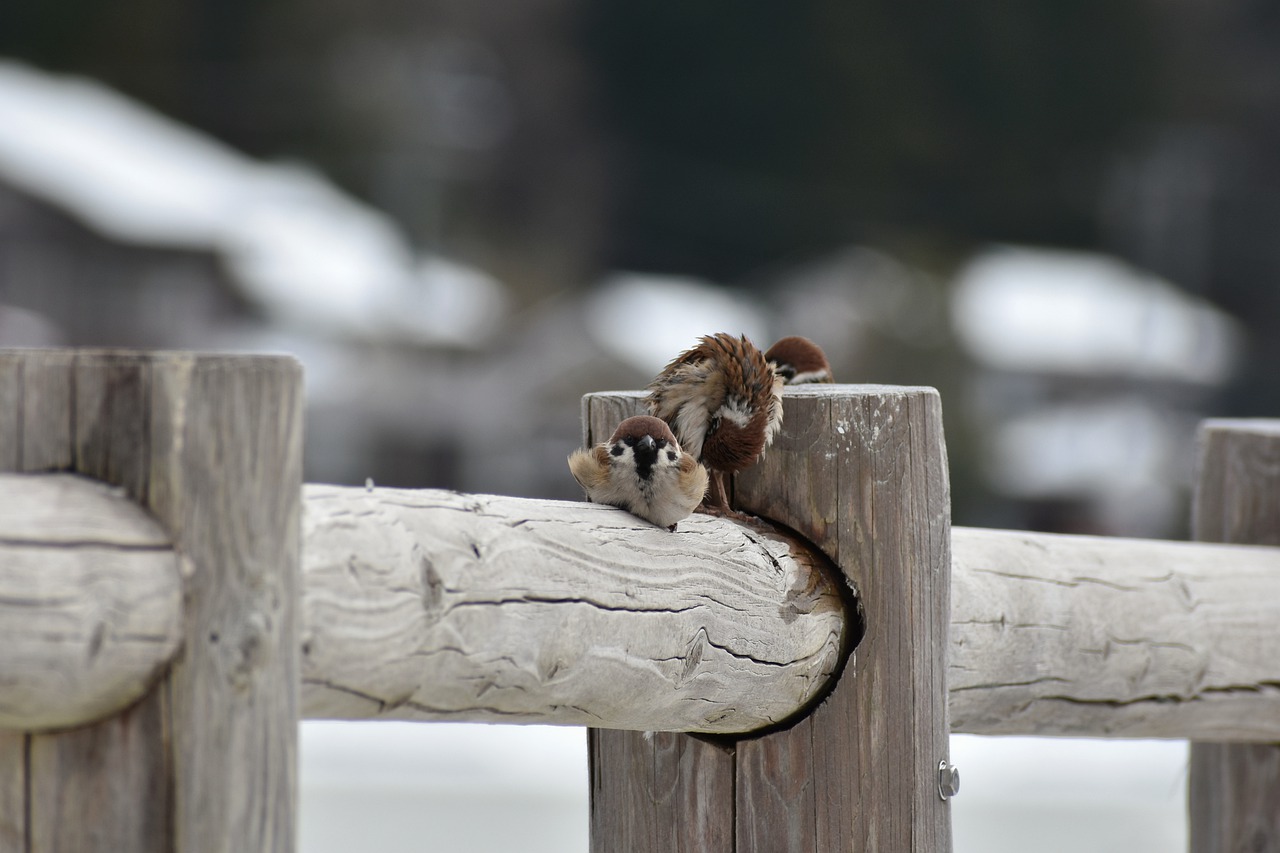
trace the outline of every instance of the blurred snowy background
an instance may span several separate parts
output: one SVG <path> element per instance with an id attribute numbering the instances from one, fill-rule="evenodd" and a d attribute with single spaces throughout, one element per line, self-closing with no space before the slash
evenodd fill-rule
<path id="1" fill-rule="evenodd" d="M 588 853 L 588 782 L 583 729 L 446 724 L 309 722 L 302 726 L 300 849 L 305 853 L 344 853 L 371 848 L 387 853 L 520 851 L 524 853 Z M 1026 738 L 988 738 L 958 735 L 952 737 L 952 761 L 962 769 L 962 793 L 952 802 L 955 853 L 1166 853 L 1186 849 L 1185 800 L 1188 751 L 1184 742 Z"/>
<path id="2" fill-rule="evenodd" d="M 944 395 L 956 524 L 1173 538 L 1185 537 L 1195 422 L 1206 415 L 1275 415 L 1280 408 L 1280 85 L 1280 14 L 1245 0 L 1063 0 L 907 9 L 894 4 L 632 4 L 609 0 L 508 3 L 126 0 L 109 6 L 77 0 L 0 3 L 0 346 L 76 345 L 291 351 L 307 367 L 307 480 L 577 498 L 563 458 L 579 441 L 579 398 L 586 391 L 641 387 L 668 358 L 704 331 L 745 331 L 763 344 L 782 334 L 808 334 L 826 347 L 841 381 L 929 384 Z M 301 823 L 306 853 L 353 849 L 352 826 L 385 850 L 585 850 L 585 751 L 580 730 L 304 725 Z M 955 809 L 958 850 L 1174 850 L 1181 846 L 1184 745 L 956 738 L 955 758 L 966 780 Z M 497 440 L 511 418 L 525 425 L 518 447 Z M 674 296 L 686 310 L 661 315 Z"/>

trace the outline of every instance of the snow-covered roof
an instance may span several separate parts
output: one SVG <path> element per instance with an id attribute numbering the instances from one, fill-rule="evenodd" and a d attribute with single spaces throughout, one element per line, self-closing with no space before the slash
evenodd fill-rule
<path id="1" fill-rule="evenodd" d="M 589 296 L 587 306 L 587 329 L 602 349 L 643 374 L 655 375 L 676 355 L 696 345 L 701 336 L 718 332 L 745 335 L 762 348 L 769 347 L 767 322 L 761 308 L 745 297 L 696 278 L 627 272 L 611 275 Z"/>
<path id="2" fill-rule="evenodd" d="M 1221 310 L 1163 280 L 1111 257 L 1093 253 L 1006 247 L 986 251 L 967 264 L 956 281 L 952 297 L 952 321 L 961 345 L 982 364 L 1004 370 L 1129 377 L 1217 385 L 1229 378 L 1236 361 L 1240 335 L 1237 323 Z"/>
<path id="3" fill-rule="evenodd" d="M 218 255 L 242 292 L 278 320 L 334 334 L 463 346 L 481 343 L 494 332 L 507 307 L 505 290 L 489 276 L 460 264 L 415 253 L 388 216 L 348 196 L 316 172 L 300 165 L 263 164 L 90 80 L 48 74 L 14 62 L 0 61 L 0 180 L 62 210 L 108 238 L 135 244 L 208 250 Z"/>

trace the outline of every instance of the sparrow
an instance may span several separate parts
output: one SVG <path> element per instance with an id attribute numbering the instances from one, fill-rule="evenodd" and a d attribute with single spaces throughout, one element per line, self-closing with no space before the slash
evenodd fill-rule
<path id="1" fill-rule="evenodd" d="M 810 339 L 800 336 L 786 336 L 774 343 L 765 354 L 765 358 L 787 385 L 794 385 L 814 383 L 834 383 L 834 379 L 830 365 L 822 349 Z"/>
<path id="2" fill-rule="evenodd" d="M 651 413 L 666 422 L 687 452 L 709 469 L 710 493 L 702 508 L 711 514 L 747 517 L 728 508 L 724 476 L 754 465 L 782 426 L 781 390 L 783 382 L 757 347 L 744 336 L 737 338 L 724 333 L 702 337 L 696 346 L 673 359 L 649 385 L 646 402 Z"/>
<path id="3" fill-rule="evenodd" d="M 699 505 L 708 489 L 707 470 L 682 449 L 666 423 L 652 416 L 635 416 L 622 421 L 608 441 L 588 450 L 577 450 L 567 458 L 571 473 L 593 502 L 615 506 L 674 532 L 677 522 L 686 517 Z"/>

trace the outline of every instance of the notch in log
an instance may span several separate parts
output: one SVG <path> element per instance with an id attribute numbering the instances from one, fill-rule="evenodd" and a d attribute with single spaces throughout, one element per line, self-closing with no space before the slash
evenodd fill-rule
<path id="1" fill-rule="evenodd" d="M 590 730 L 591 775 L 591 842 L 593 851 L 745 853 L 828 850 L 948 851 L 951 844 L 949 806 L 938 795 L 938 765 L 948 757 L 946 664 L 949 617 L 949 494 L 939 398 L 933 389 L 862 386 L 803 386 L 786 390 L 782 432 L 761 462 L 734 479 L 735 502 L 742 508 L 778 522 L 808 538 L 837 564 L 860 599 L 865 616 L 865 634 L 831 694 L 809 714 L 787 727 L 758 737 L 714 743 L 679 735 Z M 587 444 L 602 440 L 622 418 L 639 412 L 640 394 L 595 394 L 583 400 Z"/>

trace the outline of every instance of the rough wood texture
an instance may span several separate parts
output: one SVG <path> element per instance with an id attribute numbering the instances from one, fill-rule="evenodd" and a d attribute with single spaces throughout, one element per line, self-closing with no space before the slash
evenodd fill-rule
<path id="1" fill-rule="evenodd" d="M 146 692 L 177 650 L 181 636 L 182 586 L 175 555 L 163 529 L 133 502 L 99 482 L 68 474 L 0 474 L 0 661 L 0 727 L 21 731 L 68 727 L 91 722 L 124 708 Z"/>
<path id="2" fill-rule="evenodd" d="M 1046 735 L 1185 738 L 1280 741 L 1280 658 L 1276 654 L 1276 626 L 1280 624 L 1280 549 L 955 528 L 953 532 L 953 599 L 949 688 L 952 731 L 992 735 L 1041 734 Z"/>
<path id="3" fill-rule="evenodd" d="M 730 761 L 662 762 L 664 752 L 698 749 L 693 741 L 661 742 L 640 733 L 592 732 L 592 849 L 644 853 L 675 849 L 665 832 L 654 836 L 652 828 L 690 822 L 691 802 L 705 815 L 734 815 L 734 836 L 726 838 L 714 820 L 692 828 L 693 838 L 677 849 L 768 853 L 824 851 L 949 851 L 949 808 L 937 794 L 937 764 L 947 756 L 946 650 L 949 613 L 949 498 L 939 399 L 932 389 L 816 385 L 786 390 L 783 431 L 761 464 L 734 479 L 737 504 L 785 524 L 810 539 L 839 564 L 858 593 L 865 612 L 866 634 L 832 693 L 812 713 L 787 729 L 735 742 Z M 591 395 L 584 405 L 588 442 L 604 434 L 639 405 L 638 394 Z M 670 791 L 670 797 L 654 798 L 649 791 Z"/>
<path id="4" fill-rule="evenodd" d="M 1206 421 L 1199 435 L 1198 479 L 1193 510 L 1193 536 L 1199 540 L 1280 546 L 1280 420 L 1225 421 Z M 1280 843 L 1280 744 L 1192 743 L 1189 788 L 1190 846 L 1193 853 L 1277 853 Z M 1267 625 L 1268 637 L 1264 650 L 1274 655 L 1278 647 L 1275 618 Z M 1280 679 L 1266 686 L 1270 695 L 1280 690 Z"/>
<path id="5" fill-rule="evenodd" d="M 452 720 L 572 724 L 635 729 L 740 732 L 775 724 L 812 702 L 839 663 L 844 614 L 841 598 L 807 551 L 792 540 L 704 516 L 686 519 L 674 534 L 612 507 L 438 491 L 306 486 L 304 503 L 303 712 L 308 718 Z"/>
<path id="6" fill-rule="evenodd" d="M 304 487 L 305 541 L 303 715 L 315 718 L 389 718 L 581 723 L 641 729 L 745 731 L 774 723 L 810 702 L 837 661 L 841 606 L 835 589 L 784 542 L 701 516 L 685 521 L 687 536 L 666 535 L 607 507 L 439 492 Z M 952 615 L 949 689 L 952 731 L 978 734 L 1155 737 L 1280 742 L 1280 661 L 1273 652 L 1274 626 L 1280 623 L 1280 549 L 954 528 L 952 535 Z M 178 646 L 182 588 L 167 536 L 154 520 L 116 490 L 73 474 L 0 475 L 0 682 L 0 727 L 29 731 L 89 723 L 138 699 Z M 756 662 L 703 641 L 701 654 L 688 656 L 678 633 L 655 629 L 655 615 L 669 620 L 690 609 L 725 622 L 719 633 L 740 633 L 745 623 L 757 648 L 776 640 L 799 662 Z M 672 576 L 716 604 L 711 612 L 679 587 L 643 586 L 651 600 L 636 600 L 637 583 L 614 580 L 629 573 L 633 579 Z M 549 680 L 539 670 L 568 633 L 598 658 L 569 655 Z M 598 607 L 607 643 L 584 635 L 591 626 L 562 612 Z M 621 681 L 618 647 L 637 665 L 647 642 L 653 658 Z M 721 698 L 703 708 L 691 698 L 710 689 Z M 814 587 L 797 592 L 777 568 Z M 589 717 L 582 696 L 597 697 Z M 668 566 L 699 566 L 694 575 Z"/>
<path id="7" fill-rule="evenodd" d="M 590 774 L 590 848 L 593 853 L 660 853 L 728 853 L 736 848 L 736 823 L 734 819 L 736 776 L 736 754 L 732 742 L 716 744 L 685 734 L 611 730 L 592 728 L 588 738 Z M 625 417 L 645 413 L 640 391 L 609 394 L 590 394 L 582 399 L 583 446 L 590 447 L 605 440 Z"/>
<path id="8" fill-rule="evenodd" d="M 734 753 L 732 745 L 669 732 L 623 732 L 592 729 L 588 730 L 591 797 L 591 846 L 596 851 L 635 851 L 660 850 L 672 853 L 705 853 L 734 850 Z"/>
<path id="9" fill-rule="evenodd" d="M 0 462 L 14 471 L 70 469 L 115 485 L 157 517 L 180 555 L 186 591 L 181 654 L 156 686 L 126 710 L 96 724 L 64 732 L 0 736 L 0 837 L 21 837 L 27 852 L 65 850 L 195 851 L 292 850 L 298 677 L 295 610 L 301 473 L 301 376 L 296 362 L 289 358 L 14 350 L 0 355 L 0 399 L 8 416 L 0 415 Z"/>

